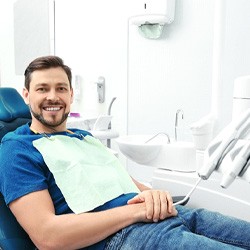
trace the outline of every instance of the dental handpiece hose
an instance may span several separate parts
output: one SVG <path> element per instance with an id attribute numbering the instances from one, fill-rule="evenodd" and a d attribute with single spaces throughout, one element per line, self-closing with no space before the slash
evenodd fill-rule
<path id="1" fill-rule="evenodd" d="M 195 184 L 189 192 L 184 198 L 185 199 L 183 199 L 179 201 L 174 203 L 173 205 L 180 205 L 186 203 L 189 199 L 191 195 L 194 191 L 202 179 L 203 178 L 199 178 Z"/>
<path id="2" fill-rule="evenodd" d="M 212 173 L 218 166 L 218 164 L 220 160 L 224 153 L 226 153 L 232 148 L 233 148 L 238 139 L 242 137 L 249 130 L 250 118 L 250 108 L 245 112 L 244 112 L 240 118 L 238 120 L 231 123 L 211 142 L 207 149 L 205 153 L 205 159 L 204 166 L 200 169 L 198 173 L 201 178 L 205 180 L 209 178 Z"/>
<path id="3" fill-rule="evenodd" d="M 246 145 L 244 146 L 235 158 L 233 162 L 233 166 L 223 175 L 222 180 L 220 185 L 224 188 L 227 188 L 234 180 L 239 174 L 248 162 L 250 155 L 250 141 L 247 141 Z"/>

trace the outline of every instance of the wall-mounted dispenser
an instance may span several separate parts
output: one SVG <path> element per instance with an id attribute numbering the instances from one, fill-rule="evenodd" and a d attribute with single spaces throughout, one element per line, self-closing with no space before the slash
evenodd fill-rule
<path id="1" fill-rule="evenodd" d="M 152 39 L 156 39 L 160 37 L 162 33 L 164 26 L 173 22 L 175 14 L 175 0 L 138 0 L 134 2 L 135 6 L 135 10 L 134 11 L 135 15 L 130 18 L 130 24 L 138 25 L 139 31 L 144 37 Z"/>

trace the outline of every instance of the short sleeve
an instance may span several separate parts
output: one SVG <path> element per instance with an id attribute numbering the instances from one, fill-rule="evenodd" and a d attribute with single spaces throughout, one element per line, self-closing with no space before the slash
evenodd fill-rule
<path id="1" fill-rule="evenodd" d="M 49 188 L 48 187 L 44 170 L 39 162 L 43 161 L 39 157 L 39 155 L 33 147 L 30 147 L 26 144 L 20 141 L 11 140 L 7 140 L 2 142 L 0 150 L 0 190 L 4 197 L 7 205 L 16 199 L 29 193 L 45 189 Z"/>

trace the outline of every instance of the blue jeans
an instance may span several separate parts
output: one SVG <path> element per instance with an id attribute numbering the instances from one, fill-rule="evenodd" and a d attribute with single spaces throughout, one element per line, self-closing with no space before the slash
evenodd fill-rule
<path id="1" fill-rule="evenodd" d="M 106 245 L 105 250 L 116 250 L 120 249 L 127 250 L 140 250 L 183 249 L 187 250 L 192 249 L 214 249 L 222 250 L 239 249 L 250 249 L 250 223 L 240 220 L 202 209 L 191 209 L 181 206 L 176 206 L 178 212 L 178 216 L 156 223 L 140 223 L 134 224 L 123 229 L 110 238 Z"/>

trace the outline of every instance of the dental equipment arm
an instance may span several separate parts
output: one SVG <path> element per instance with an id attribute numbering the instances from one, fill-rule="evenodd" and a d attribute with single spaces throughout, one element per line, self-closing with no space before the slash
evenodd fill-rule
<path id="1" fill-rule="evenodd" d="M 203 179 L 208 179 L 213 171 L 217 169 L 223 160 L 226 155 L 233 149 L 236 144 L 238 140 L 244 138 L 248 134 L 250 127 L 250 109 L 249 109 L 239 117 L 237 121 L 233 121 L 224 129 L 222 131 L 219 135 L 214 138 L 205 151 L 204 160 L 204 164 L 198 172 L 199 176 Z M 226 174 L 222 182 L 223 185 L 228 186 L 228 183 L 232 182 L 232 176 L 237 175 L 243 169 L 246 164 L 249 148 L 249 143 L 247 143 L 245 147 L 243 147 L 239 153 L 239 155 L 235 160 L 233 164 L 233 170 Z"/>
<path id="2" fill-rule="evenodd" d="M 226 189 L 234 180 L 237 176 L 246 171 L 247 168 L 250 167 L 250 135 L 249 137 L 250 129 L 250 109 L 249 109 L 240 116 L 238 121 L 233 121 L 224 129 L 222 131 L 208 146 L 205 152 L 204 164 L 198 172 L 199 178 L 190 191 L 184 198 L 179 201 L 175 202 L 174 201 L 174 205 L 185 204 L 187 203 L 191 195 L 194 191 L 202 179 L 205 180 L 209 178 L 213 171 L 218 169 L 220 166 L 225 165 L 226 170 L 223 174 L 222 180 L 220 185 Z M 246 140 L 239 140 L 244 138 Z"/>

